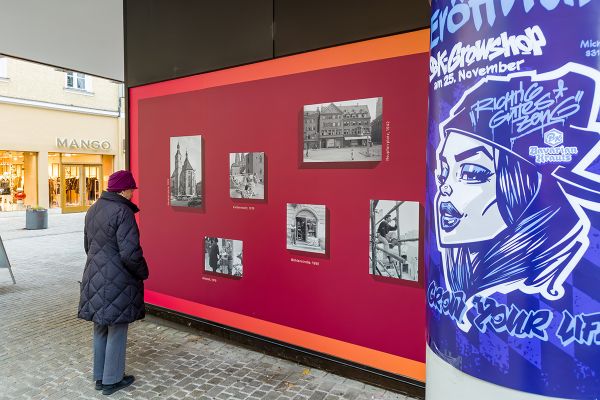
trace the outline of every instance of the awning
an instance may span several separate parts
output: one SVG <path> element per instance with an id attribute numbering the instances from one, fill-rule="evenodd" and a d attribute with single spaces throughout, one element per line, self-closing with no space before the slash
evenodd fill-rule
<path id="1" fill-rule="evenodd" d="M 344 137 L 344 140 L 368 140 L 371 138 L 368 136 L 352 136 L 348 137 Z"/>

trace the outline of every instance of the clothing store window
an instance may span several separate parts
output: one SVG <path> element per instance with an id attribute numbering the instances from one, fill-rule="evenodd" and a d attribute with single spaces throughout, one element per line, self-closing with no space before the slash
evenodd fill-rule
<path id="1" fill-rule="evenodd" d="M 0 151 L 0 212 L 25 210 L 27 206 L 37 206 L 37 153 L 30 152 L 10 151 Z"/>
<path id="2" fill-rule="evenodd" d="M 65 208 L 80 208 L 83 206 L 82 199 L 82 165 L 63 165 L 64 185 L 65 191 L 64 204 Z"/>
<path id="3" fill-rule="evenodd" d="M 85 192 L 86 196 L 84 200 L 86 206 L 90 206 L 96 202 L 99 198 L 101 193 L 101 189 L 102 165 L 95 165 L 93 166 L 84 166 L 85 185 L 86 187 Z"/>
<path id="4" fill-rule="evenodd" d="M 60 153 L 48 153 L 48 174 L 49 178 L 48 182 L 49 186 L 49 208 L 61 208 L 61 193 L 60 189 L 61 187 L 60 174 L 61 170 L 60 165 Z"/>
<path id="5" fill-rule="evenodd" d="M 62 212 L 64 213 L 85 211 L 99 199 L 104 186 L 104 175 L 112 173 L 112 156 L 108 156 L 88 154 L 73 154 L 65 153 L 60 155 L 60 162 L 58 179 L 60 188 L 57 193 L 60 193 Z"/>

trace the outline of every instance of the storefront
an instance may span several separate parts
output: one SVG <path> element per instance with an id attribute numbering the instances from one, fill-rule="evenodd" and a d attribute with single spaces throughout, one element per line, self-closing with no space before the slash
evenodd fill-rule
<path id="1" fill-rule="evenodd" d="M 21 211 L 29 207 L 39 206 L 54 209 L 64 213 L 85 211 L 98 199 L 102 191 L 106 188 L 109 175 L 114 171 L 125 167 L 124 153 L 122 147 L 124 131 L 122 118 L 114 113 L 107 115 L 96 115 L 91 112 L 70 112 L 5 104 L 0 104 L 0 120 L 11 121 L 6 126 L 2 125 L 0 156 L 0 211 Z"/>
<path id="2" fill-rule="evenodd" d="M 63 213 L 85 211 L 98 199 L 102 191 L 106 187 L 104 178 L 109 176 L 113 171 L 114 156 L 108 155 L 64 153 L 48 153 L 49 197 L 48 202 L 50 208 L 61 208 Z"/>
<path id="3" fill-rule="evenodd" d="M 345 142 L 345 147 L 356 147 L 360 146 L 365 147 L 369 144 L 370 140 L 370 136 L 348 136 L 344 138 Z"/>
<path id="4" fill-rule="evenodd" d="M 47 166 L 38 162 L 38 155 L 42 152 L 0 150 L 0 212 L 21 211 L 29 207 L 41 206 L 60 210 L 64 213 L 85 211 L 98 199 L 101 193 L 106 187 L 107 178 L 114 170 L 115 156 L 111 154 L 88 154 L 47 152 Z M 49 196 L 42 198 L 41 193 L 45 192 L 45 186 Z M 47 180 L 43 177 L 47 169 Z"/>

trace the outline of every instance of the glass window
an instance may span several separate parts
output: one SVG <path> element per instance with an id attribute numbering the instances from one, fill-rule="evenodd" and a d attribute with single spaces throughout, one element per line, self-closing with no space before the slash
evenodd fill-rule
<path id="1" fill-rule="evenodd" d="M 86 88 L 85 79 L 85 75 L 80 73 L 76 73 L 77 81 L 77 88 L 83 90 L 87 89 Z"/>
<path id="2" fill-rule="evenodd" d="M 70 71 L 66 73 L 66 87 L 70 89 L 75 89 L 85 91 L 90 91 L 89 79 L 86 75 L 82 73 Z"/>

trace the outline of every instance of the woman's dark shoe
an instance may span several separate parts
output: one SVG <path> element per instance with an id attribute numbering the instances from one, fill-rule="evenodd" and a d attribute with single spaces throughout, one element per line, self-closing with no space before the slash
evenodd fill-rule
<path id="1" fill-rule="evenodd" d="M 130 385 L 135 381 L 135 377 L 131 375 L 127 375 L 123 377 L 123 378 L 120 382 L 113 384 L 107 385 L 103 385 L 102 395 L 110 395 L 119 390 L 129 386 Z"/>
<path id="2" fill-rule="evenodd" d="M 95 390 L 101 390 L 103 389 L 102 380 L 96 380 L 95 383 Z"/>

